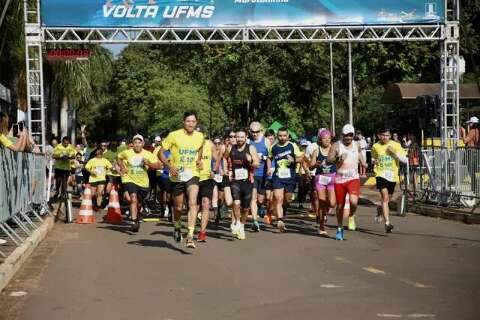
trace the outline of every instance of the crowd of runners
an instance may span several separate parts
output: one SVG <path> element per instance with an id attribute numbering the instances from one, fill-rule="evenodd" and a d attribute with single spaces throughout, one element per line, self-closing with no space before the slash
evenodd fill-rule
<path id="1" fill-rule="evenodd" d="M 392 232 L 393 226 L 390 221 L 388 203 L 398 181 L 400 162 L 407 163 L 406 152 L 398 142 L 392 140 L 389 129 L 383 129 L 378 132 L 378 142 L 372 146 L 372 158 L 368 165 L 362 144 L 354 140 L 355 130 L 349 123 L 342 128 L 341 135 L 337 142 L 328 129 L 321 128 L 312 143 L 302 138 L 298 143 L 291 140 L 288 128 L 265 130 L 259 122 L 252 122 L 249 127 L 229 130 L 222 136 L 209 137 L 207 132 L 199 125 L 196 112 L 185 112 L 182 127 L 163 137 L 155 137 L 153 145 L 146 146 L 144 137 L 138 133 L 127 143 L 103 142 L 87 153 L 84 128 L 81 132 L 84 145 L 72 146 L 68 138 L 63 138 L 61 143 L 54 142 L 49 153 L 54 160 L 54 172 L 57 196 L 61 196 L 68 184 L 74 186 L 79 193 L 86 187 L 91 188 L 96 198 L 95 207 L 99 209 L 105 206 L 105 197 L 114 188 L 119 190 L 128 206 L 132 232 L 138 232 L 145 201 L 152 198 L 160 204 L 163 216 L 169 218 L 173 225 L 175 241 L 181 242 L 184 237 L 181 213 L 187 212 L 187 230 L 184 245 L 195 249 L 195 239 L 204 243 L 207 239 L 207 227 L 210 220 L 217 225 L 224 219 L 230 218 L 231 233 L 240 240 L 245 240 L 247 222 L 252 231 L 261 231 L 262 225 L 275 223 L 279 232 L 287 232 L 285 221 L 286 211 L 296 192 L 302 200 L 309 194 L 312 210 L 317 218 L 319 236 L 329 237 L 325 224 L 327 213 L 336 211 L 337 225 L 335 236 L 337 240 L 344 240 L 344 205 L 349 204 L 348 230 L 356 230 L 355 214 L 360 194 L 361 178 L 369 164 L 374 166 L 374 173 L 382 204 L 375 214 L 378 221 L 384 221 L 386 233 Z M 195 236 L 196 220 L 200 220 L 199 232 Z"/>

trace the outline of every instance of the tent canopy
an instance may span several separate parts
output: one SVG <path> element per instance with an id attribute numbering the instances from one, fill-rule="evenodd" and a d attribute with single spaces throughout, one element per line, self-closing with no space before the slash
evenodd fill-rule
<path id="1" fill-rule="evenodd" d="M 284 127 L 285 126 L 281 123 L 277 121 L 274 121 L 269 127 L 268 129 L 272 129 L 276 134 L 278 130 L 282 127 Z M 296 140 L 298 139 L 298 135 L 294 132 L 289 129 L 288 128 L 288 132 L 292 140 Z"/>

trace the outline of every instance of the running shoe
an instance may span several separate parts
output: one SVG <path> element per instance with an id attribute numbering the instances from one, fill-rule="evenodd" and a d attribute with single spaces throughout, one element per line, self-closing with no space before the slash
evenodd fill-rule
<path id="1" fill-rule="evenodd" d="M 237 234 L 238 236 L 239 228 L 236 224 L 234 224 L 232 223 L 230 226 L 231 228 L 231 233 L 236 236 Z"/>
<path id="2" fill-rule="evenodd" d="M 336 240 L 343 241 L 344 239 L 343 232 L 343 228 L 337 228 L 336 235 Z"/>
<path id="3" fill-rule="evenodd" d="M 391 233 L 394 228 L 394 227 L 390 222 L 389 224 L 385 224 L 385 227 L 386 233 Z"/>
<path id="4" fill-rule="evenodd" d="M 245 240 L 246 238 L 244 227 L 245 226 L 242 226 L 238 227 L 237 239 L 238 238 L 240 240 Z"/>
<path id="5" fill-rule="evenodd" d="M 280 219 L 277 223 L 277 227 L 281 233 L 283 233 L 287 231 L 286 228 L 285 223 L 281 220 Z"/>
<path id="6" fill-rule="evenodd" d="M 377 207 L 377 213 L 375 218 L 375 222 L 377 223 L 381 223 L 383 220 L 382 208 L 378 206 Z"/>
<path id="7" fill-rule="evenodd" d="M 319 229 L 318 232 L 321 237 L 327 237 L 328 239 L 329 235 L 328 237 L 328 232 L 324 230 Z"/>
<path id="8" fill-rule="evenodd" d="M 204 232 L 200 231 L 198 237 L 198 242 L 206 242 L 207 240 L 207 235 L 205 231 Z"/>
<path id="9" fill-rule="evenodd" d="M 265 207 L 261 206 L 258 210 L 258 215 L 262 218 L 264 218 L 266 211 Z"/>
<path id="10" fill-rule="evenodd" d="M 134 221 L 130 228 L 131 232 L 135 232 L 135 233 L 139 231 L 140 225 L 139 221 Z"/>
<path id="11" fill-rule="evenodd" d="M 348 229 L 351 231 L 355 231 L 357 227 L 356 226 L 355 218 L 356 217 L 353 216 L 349 217 L 348 224 Z"/>
<path id="12" fill-rule="evenodd" d="M 177 242 L 181 242 L 182 240 L 182 235 L 181 228 L 174 228 L 174 234 L 173 236 L 175 241 Z"/>
<path id="13" fill-rule="evenodd" d="M 193 236 L 189 235 L 188 235 L 186 239 L 185 245 L 187 248 L 191 248 L 194 249 L 196 247 L 193 239 Z"/>
<path id="14" fill-rule="evenodd" d="M 266 214 L 264 217 L 264 223 L 268 225 L 271 225 L 272 223 L 272 218 L 270 214 Z"/>
<path id="15" fill-rule="evenodd" d="M 259 232 L 260 230 L 260 226 L 259 222 L 255 220 L 256 221 L 253 221 L 252 227 L 252 231 L 255 232 Z"/>

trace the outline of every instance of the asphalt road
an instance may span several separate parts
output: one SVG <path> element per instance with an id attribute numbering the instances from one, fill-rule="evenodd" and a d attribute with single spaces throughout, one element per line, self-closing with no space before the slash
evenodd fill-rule
<path id="1" fill-rule="evenodd" d="M 218 230 L 210 229 L 208 243 L 197 245 L 197 249 L 191 250 L 173 241 L 171 226 L 165 222 L 143 223 L 139 234 L 131 234 L 123 226 L 58 224 L 24 266 L 0 297 L 0 319 L 47 319 L 51 320 L 102 319 L 184 320 L 189 319 L 453 319 L 479 319 L 477 304 L 480 298 L 480 227 L 413 215 L 393 218 L 394 234 L 385 235 L 383 226 L 373 223 L 374 207 L 361 207 L 357 218 L 358 232 L 346 232 L 346 242 L 317 237 L 313 222 L 306 217 L 288 219 L 289 234 L 278 234 L 272 227 L 259 233 L 248 233 L 245 241 L 234 240 L 229 233 L 227 221 Z M 329 229 L 330 235 L 334 237 L 334 229 Z"/>

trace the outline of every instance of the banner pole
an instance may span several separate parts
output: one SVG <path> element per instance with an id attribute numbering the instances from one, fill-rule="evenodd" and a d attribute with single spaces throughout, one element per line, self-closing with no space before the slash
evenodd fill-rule
<path id="1" fill-rule="evenodd" d="M 353 96 L 352 81 L 353 83 L 352 76 L 352 66 L 351 47 L 351 42 L 348 42 L 348 49 L 349 71 L 348 69 L 349 75 L 349 124 L 353 125 Z"/>
<path id="2" fill-rule="evenodd" d="M 331 130 L 334 137 L 335 135 L 335 113 L 334 92 L 334 88 L 333 67 L 333 43 L 330 42 L 330 75 L 331 103 Z"/>

